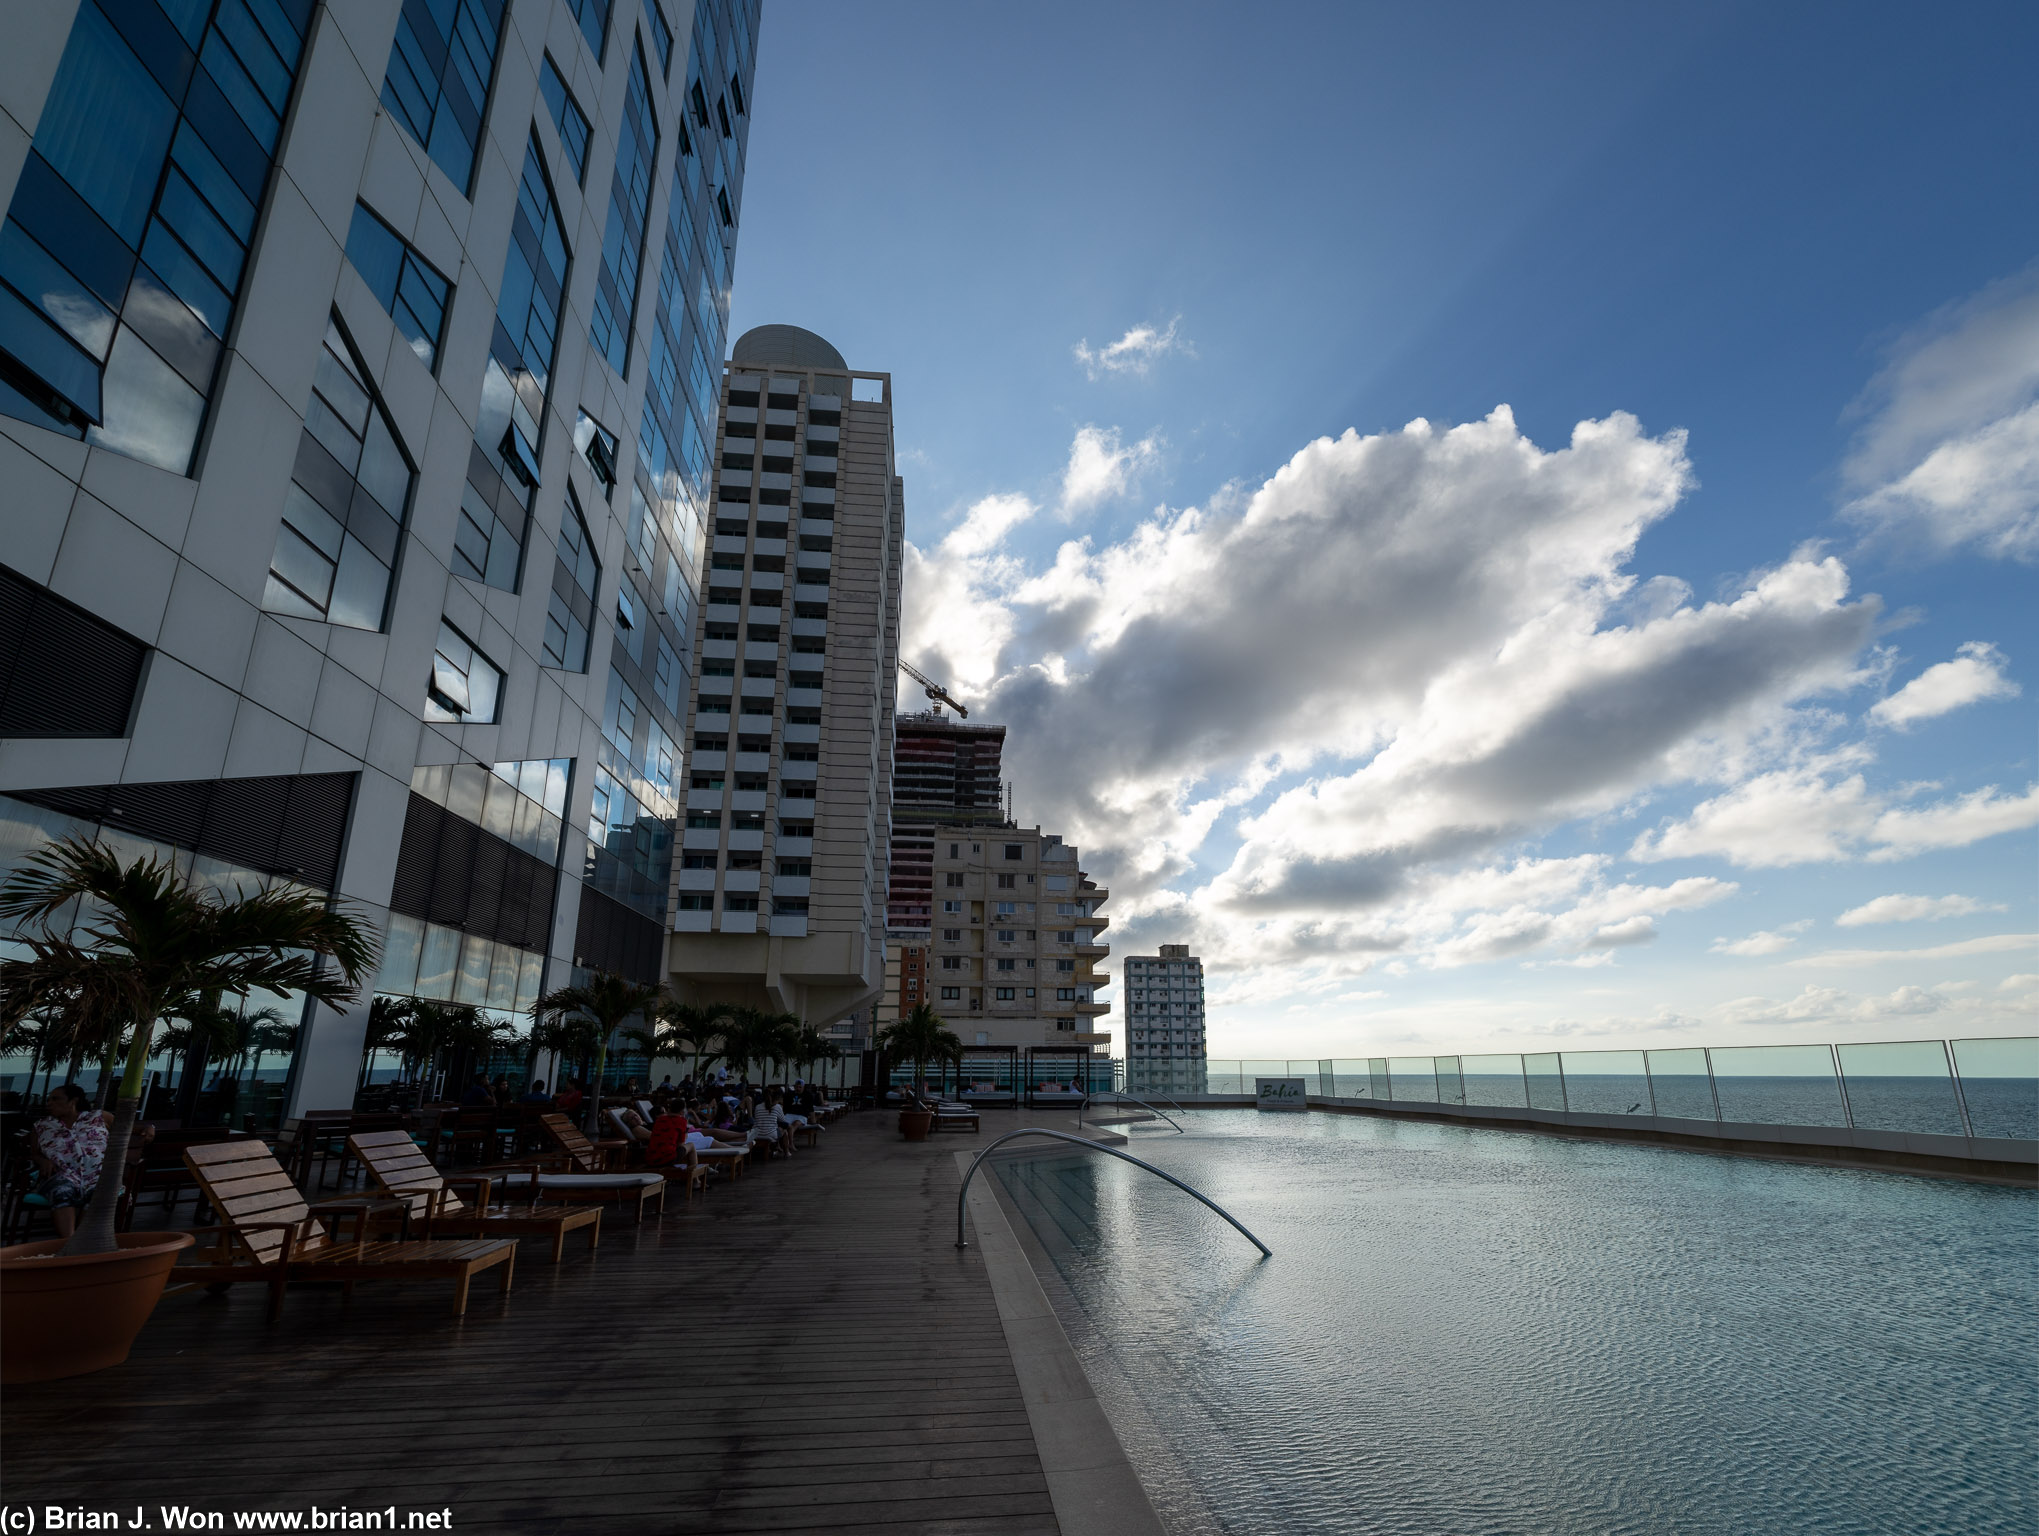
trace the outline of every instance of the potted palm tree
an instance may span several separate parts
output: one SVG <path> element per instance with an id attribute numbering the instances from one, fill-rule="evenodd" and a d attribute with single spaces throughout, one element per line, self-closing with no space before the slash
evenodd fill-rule
<path id="1" fill-rule="evenodd" d="M 160 1296 L 178 1251 L 193 1241 L 189 1233 L 115 1233 L 116 1208 L 157 1023 L 202 996 L 299 993 L 334 1005 L 348 1001 L 376 963 L 378 945 L 369 926 L 326 898 L 290 886 L 226 893 L 181 874 L 170 860 L 144 856 L 124 865 L 112 849 L 75 837 L 40 848 L 0 889 L 0 924 L 11 924 L 28 957 L 0 962 L 0 1035 L 52 999 L 83 998 L 99 1040 L 129 1034 L 119 1095 L 95 1190 L 72 1237 L 0 1248 L 0 1382 L 15 1383 L 79 1374 L 121 1363 Z"/>
<path id="2" fill-rule="evenodd" d="M 913 1061 L 915 1092 L 924 1096 L 927 1063 L 961 1059 L 963 1048 L 960 1038 L 950 1029 L 930 1004 L 922 1003 L 877 1034 L 876 1043 L 889 1059 Z M 933 1128 L 933 1112 L 917 1108 L 901 1110 L 898 1126 L 907 1141 L 925 1140 Z"/>
<path id="3" fill-rule="evenodd" d="M 635 983 L 611 973 L 595 972 L 586 985 L 558 988 L 539 997 L 532 1007 L 534 1028 L 566 1026 L 565 1032 L 590 1041 L 595 1059 L 587 1096 L 585 1128 L 591 1138 L 599 1138 L 602 1079 L 610 1039 L 634 1016 L 654 1017 L 665 994 L 660 987 Z"/>

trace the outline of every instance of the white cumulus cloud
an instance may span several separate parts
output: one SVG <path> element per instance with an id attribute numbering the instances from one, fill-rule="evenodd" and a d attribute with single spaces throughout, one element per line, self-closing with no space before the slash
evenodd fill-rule
<path id="1" fill-rule="evenodd" d="M 1541 859 L 1509 848 L 1571 819 L 1610 812 L 1663 784 L 1700 781 L 1747 757 L 1807 700 L 1854 687 L 1880 605 L 1852 593 L 1840 561 L 1802 552 L 1712 602 L 1627 569 L 1641 532 L 1669 513 L 1692 480 L 1682 433 L 1651 436 L 1625 413 L 1578 424 L 1568 443 L 1547 450 L 1526 439 L 1505 406 L 1480 422 L 1315 440 L 1255 490 L 1222 493 L 1200 507 L 1157 510 L 1118 541 L 1071 537 L 1047 560 L 1022 560 L 1005 540 L 1036 508 L 983 502 L 934 548 L 908 552 L 906 655 L 1009 728 L 1006 760 L 1034 819 L 1070 838 L 1111 884 L 1117 920 L 1134 931 L 1151 917 L 1219 962 L 1319 966 L 1341 989 L 1375 966 L 1448 967 L 1534 954 L 1592 956 L 1650 940 L 1664 923 L 1735 890 L 1733 883 L 1700 876 L 1652 886 L 1616 881 L 1604 855 Z"/>
<path id="2" fill-rule="evenodd" d="M 1117 429 L 1085 425 L 1076 431 L 1062 480 L 1060 510 L 1064 517 L 1071 517 L 1129 493 L 1139 474 L 1159 462 L 1162 446 L 1159 436 L 1150 436 L 1133 443 L 1124 443 Z"/>
<path id="3" fill-rule="evenodd" d="M 1073 354 L 1093 381 L 1108 374 L 1143 375 L 1150 371 L 1155 361 L 1171 352 L 1195 355 L 1189 342 L 1179 334 L 1180 320 L 1178 315 L 1162 327 L 1141 324 L 1130 328 L 1118 339 L 1093 350 L 1085 339 L 1074 345 Z"/>
<path id="4" fill-rule="evenodd" d="M 1701 803 L 1687 815 L 1637 837 L 1628 856 L 1642 862 L 1679 858 L 1718 857 L 1749 869 L 1862 859 L 1880 863 L 1938 849 L 1964 847 L 1986 838 L 2039 825 L 2039 785 L 2021 794 L 1988 786 L 1959 796 L 1908 806 L 1900 793 L 1873 789 L 1862 772 L 1844 772 L 1831 757 L 1762 772 Z M 1844 765 L 1860 753 L 1840 758 Z"/>
<path id="5" fill-rule="evenodd" d="M 1937 898 L 1894 893 L 1875 898 L 1843 913 L 1835 919 L 1836 926 L 1849 927 L 1924 920 L 1933 921 L 1985 911 L 2002 911 L 2002 905 L 1988 905 L 1967 896 L 1951 895 Z"/>
<path id="6" fill-rule="evenodd" d="M 1939 716 L 1973 703 L 2019 696 L 2019 686 L 2004 674 L 2005 659 L 1996 646 L 1981 641 L 1960 645 L 1956 658 L 1928 668 L 1895 693 L 1883 698 L 1868 713 L 1878 723 L 1903 729 L 1919 721 Z"/>
<path id="7" fill-rule="evenodd" d="M 2039 266 L 1935 314 L 1900 343 L 1892 359 L 1855 406 L 1867 419 L 1844 471 L 1853 495 L 1844 513 L 1865 528 L 1903 537 L 1942 554 L 1970 546 L 1991 557 L 2039 561 Z"/>
<path id="8" fill-rule="evenodd" d="M 1740 940 L 1730 940 L 1724 937 L 1717 938 L 1710 947 L 1710 952 L 1745 957 L 1763 957 L 1783 951 L 1796 943 L 1799 935 L 1811 926 L 1811 920 L 1805 919 L 1784 925 L 1775 930 L 1753 932 Z"/>

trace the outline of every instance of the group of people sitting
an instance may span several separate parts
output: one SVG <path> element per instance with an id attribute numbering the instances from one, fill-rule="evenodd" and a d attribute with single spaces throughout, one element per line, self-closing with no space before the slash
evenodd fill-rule
<path id="1" fill-rule="evenodd" d="M 756 1088 L 746 1082 L 686 1081 L 674 1087 L 668 1079 L 650 1094 L 651 1118 L 630 1107 L 617 1112 L 623 1128 L 641 1148 L 647 1167 L 660 1167 L 684 1160 L 688 1149 L 706 1151 L 723 1146 L 749 1151 L 763 1145 L 769 1155 L 794 1156 L 796 1131 L 812 1126 L 819 1130 L 829 1102 L 820 1086 L 798 1081 L 786 1090 L 776 1086 Z"/>
<path id="2" fill-rule="evenodd" d="M 573 1078 L 562 1078 L 558 1093 L 548 1093 L 544 1079 L 533 1079 L 520 1095 L 506 1074 L 499 1074 L 492 1084 L 485 1073 L 477 1072 L 461 1097 L 461 1108 L 504 1108 L 514 1105 L 540 1105 L 572 1116 L 584 1102 L 584 1092 Z"/>

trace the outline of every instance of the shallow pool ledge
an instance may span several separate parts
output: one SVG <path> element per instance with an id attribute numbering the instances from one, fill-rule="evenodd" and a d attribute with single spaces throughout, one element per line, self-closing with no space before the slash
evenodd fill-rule
<path id="1" fill-rule="evenodd" d="M 976 1249 L 987 1272 L 1057 1520 L 1063 1536 L 1166 1536 L 1166 1531 L 1046 1297 L 986 1177 L 972 1182 L 967 1203 Z M 972 1152 L 954 1153 L 959 1181 L 972 1162 Z"/>
<path id="2" fill-rule="evenodd" d="M 1313 1095 L 1306 1099 L 1311 1110 L 1436 1121 L 1602 1138 L 1710 1152 L 1804 1161 L 2030 1187 L 2039 1183 L 2039 1141 L 2009 1139 L 1987 1140 L 1852 1128 L 1782 1125 L 1422 1102 L 1410 1103 Z M 1221 1099 L 1196 1100 L 1200 1107 L 1255 1107 L 1252 1098 Z"/>

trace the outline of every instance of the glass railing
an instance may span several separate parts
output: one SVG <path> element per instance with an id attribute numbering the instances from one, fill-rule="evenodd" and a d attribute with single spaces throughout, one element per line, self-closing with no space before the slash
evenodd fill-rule
<path id="1" fill-rule="evenodd" d="M 1300 1078 L 1309 1096 L 1426 1106 L 1459 1106 L 1716 1122 L 1721 1125 L 1820 1127 L 1991 1139 L 2039 1139 L 2039 1036 L 1830 1045 L 1803 1044 L 1302 1060 L 1208 1060 L 1188 1076 L 1174 1063 L 1170 1090 L 1178 1100 L 1253 1095 L 1257 1077 Z"/>

